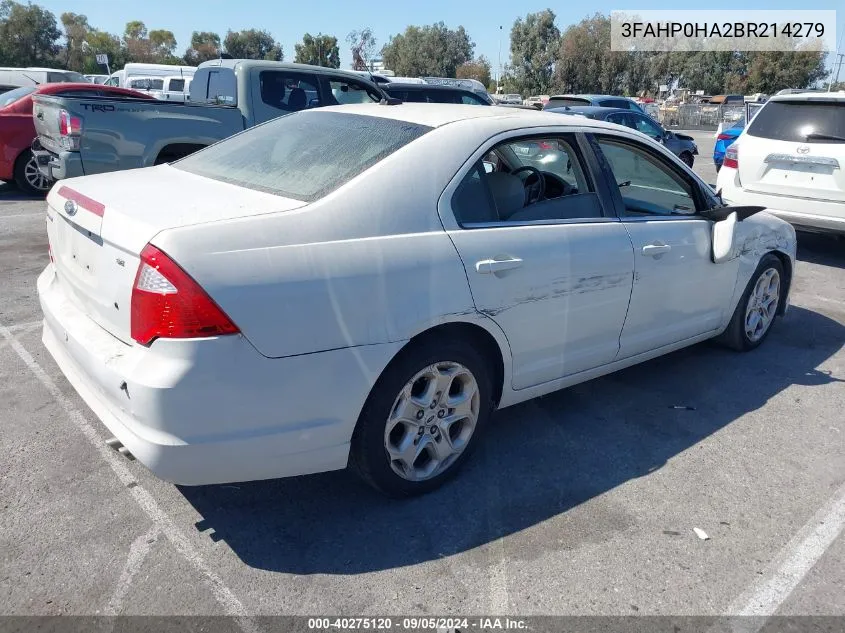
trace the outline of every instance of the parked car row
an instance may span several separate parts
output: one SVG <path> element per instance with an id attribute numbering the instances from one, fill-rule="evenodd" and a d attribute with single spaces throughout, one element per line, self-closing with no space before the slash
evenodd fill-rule
<path id="1" fill-rule="evenodd" d="M 150 100 L 151 96 L 127 89 L 88 83 L 48 83 L 17 88 L 0 95 L 0 180 L 14 181 L 21 190 L 28 193 L 44 193 L 54 184 L 52 176 L 42 172 L 31 149 L 36 132 L 33 116 L 33 100 L 40 96 L 47 96 L 86 99 L 101 98 Z M 72 123 L 69 118 L 64 121 L 68 132 L 67 124 Z"/>

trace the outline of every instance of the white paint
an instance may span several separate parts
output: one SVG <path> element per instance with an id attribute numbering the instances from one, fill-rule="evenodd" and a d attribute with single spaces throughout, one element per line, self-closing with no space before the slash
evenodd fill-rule
<path id="1" fill-rule="evenodd" d="M 155 524 L 143 534 L 136 538 L 131 545 L 127 559 L 109 602 L 103 615 L 114 616 L 120 614 L 123 605 L 123 601 L 137 574 L 159 535 L 159 527 Z"/>
<path id="2" fill-rule="evenodd" d="M 74 424 L 91 443 L 115 474 L 122 485 L 129 487 L 129 493 L 160 532 L 164 534 L 182 556 L 205 576 L 217 601 L 221 604 L 226 615 L 235 616 L 241 629 L 246 633 L 257 633 L 261 630 L 249 619 L 247 611 L 241 602 L 225 584 L 220 576 L 209 567 L 195 547 L 157 503 L 155 499 L 136 479 L 128 467 L 124 458 L 107 446 L 102 438 L 84 416 L 60 390 L 39 364 L 5 326 L 0 325 L 0 334 L 14 350 L 27 367 L 55 400 Z"/>
<path id="3" fill-rule="evenodd" d="M 757 616 L 734 621 L 734 632 L 755 633 L 761 629 L 768 618 L 775 613 L 842 532 L 845 525 L 845 485 L 841 485 L 831 498 L 799 531 L 781 551 L 764 576 L 735 600 L 728 609 L 728 616 Z"/>

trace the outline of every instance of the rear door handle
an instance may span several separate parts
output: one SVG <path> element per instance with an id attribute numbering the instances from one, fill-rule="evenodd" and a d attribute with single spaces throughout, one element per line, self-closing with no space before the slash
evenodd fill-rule
<path id="1" fill-rule="evenodd" d="M 513 258 L 501 259 L 486 259 L 478 261 L 475 265 L 476 271 L 480 274 L 492 274 L 517 268 L 521 266 L 524 260 L 514 257 Z"/>
<path id="2" fill-rule="evenodd" d="M 654 244 L 650 244 L 642 247 L 642 254 L 645 256 L 656 257 L 662 255 L 671 251 L 671 245 Z"/>

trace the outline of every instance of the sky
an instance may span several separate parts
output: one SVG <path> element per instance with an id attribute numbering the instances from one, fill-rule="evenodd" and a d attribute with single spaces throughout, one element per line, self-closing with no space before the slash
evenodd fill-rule
<path id="1" fill-rule="evenodd" d="M 435 0 L 409 1 L 367 0 L 360 2 L 349 0 L 285 1 L 219 0 L 32 0 L 57 14 L 68 11 L 87 15 L 91 26 L 117 34 L 123 33 L 126 22 L 137 19 L 143 21 L 149 29 L 172 30 L 178 41 L 177 53 L 181 55 L 189 44 L 192 31 L 214 31 L 224 37 L 227 30 L 256 28 L 269 30 L 283 46 L 286 61 L 293 61 L 294 47 L 305 32 L 330 34 L 338 38 L 341 55 L 341 67 L 348 68 L 352 57 L 344 39 L 350 31 L 368 26 L 373 30 L 379 50 L 391 35 L 403 32 L 406 26 L 431 24 L 442 20 L 450 29 L 463 25 L 476 45 L 475 55 L 484 55 L 490 60 L 494 77 L 499 63 L 501 46 L 501 65 L 507 64 L 509 56 L 509 33 L 515 19 L 528 13 L 550 8 L 556 13 L 556 25 L 562 30 L 595 12 L 608 14 L 614 10 L 682 8 L 676 3 L 642 0 L 623 2 L 616 0 L 594 0 L 590 2 L 538 0 Z M 794 0 L 745 0 L 741 9 L 839 9 L 837 40 L 845 31 L 845 4 L 840 0 L 821 0 L 804 7 Z M 736 0 L 693 0 L 682 7 L 688 9 L 738 9 Z"/>

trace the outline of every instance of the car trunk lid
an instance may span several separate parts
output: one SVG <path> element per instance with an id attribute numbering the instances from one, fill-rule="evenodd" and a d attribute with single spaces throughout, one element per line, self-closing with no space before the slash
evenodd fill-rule
<path id="1" fill-rule="evenodd" d="M 68 299 L 101 327 L 123 342 L 132 345 L 130 317 L 131 296 L 142 249 L 161 231 L 193 224 L 234 219 L 262 213 L 272 213 L 302 207 L 305 203 L 208 179 L 164 165 L 153 168 L 120 172 L 63 181 L 48 194 L 48 239 L 58 279 Z"/>
<path id="2" fill-rule="evenodd" d="M 835 202 L 845 202 L 845 100 L 820 97 L 804 98 L 770 102 L 758 113 L 737 143 L 740 180 L 744 189 L 753 192 Z M 830 137 L 841 137 L 842 142 Z"/>

